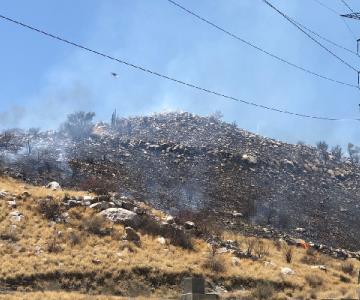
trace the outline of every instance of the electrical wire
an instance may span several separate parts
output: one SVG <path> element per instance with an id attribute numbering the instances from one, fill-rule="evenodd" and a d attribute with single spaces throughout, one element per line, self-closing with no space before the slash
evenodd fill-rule
<path id="1" fill-rule="evenodd" d="M 329 49 L 320 42 L 313 37 L 298 25 L 288 16 L 268 1 L 266 0 L 262 0 L 264 3 L 274 10 L 292 24 L 298 29 L 327 52 L 334 57 L 343 64 L 354 71 L 358 74 L 359 70 L 354 67 L 336 54 Z"/>
<path id="2" fill-rule="evenodd" d="M 342 3 L 353 13 L 354 13 L 354 10 L 347 4 L 345 0 L 341 0 Z"/>
<path id="3" fill-rule="evenodd" d="M 357 41 L 357 38 L 355 34 L 344 18 L 340 17 L 341 14 L 337 11 L 321 2 L 320 0 L 312 0 L 317 3 L 321 6 L 330 11 L 336 15 L 341 18 L 342 21 L 348 30 L 350 34 L 355 41 Z"/>
<path id="4" fill-rule="evenodd" d="M 325 76 L 310 70 L 291 62 L 272 53 L 254 44 L 223 28 L 208 20 L 187 8 L 172 0 L 165 0 L 189 14 L 204 22 L 222 32 L 237 40 L 277 60 L 288 65 L 300 70 L 304 72 L 323 79 L 339 84 L 355 88 L 360 88 L 356 85 L 348 83 Z"/>
<path id="5" fill-rule="evenodd" d="M 332 121 L 342 121 L 347 120 L 356 121 L 360 121 L 360 119 L 350 118 L 335 118 L 311 115 L 304 114 L 292 112 L 268 106 L 245 100 L 231 96 L 215 91 L 190 83 L 160 73 L 149 69 L 109 55 L 74 42 L 53 34 L 16 20 L 5 16 L 0 14 L 0 18 L 22 27 L 30 30 L 75 47 L 83 50 L 103 57 L 110 60 L 118 62 L 127 66 L 150 74 L 197 90 L 220 97 L 263 109 L 276 112 L 290 115 L 305 118 L 321 120 Z"/>

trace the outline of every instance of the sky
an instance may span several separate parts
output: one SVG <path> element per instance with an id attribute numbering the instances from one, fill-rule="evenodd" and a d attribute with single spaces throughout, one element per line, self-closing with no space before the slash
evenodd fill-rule
<path id="1" fill-rule="evenodd" d="M 58 1 L 36 0 L 0 0 L 0 14 L 20 21 L 88 47 L 166 75 L 231 96 L 260 104 L 298 113 L 338 118 L 360 118 L 360 91 L 354 88 L 333 83 L 300 71 L 276 60 L 211 27 L 164 0 L 66 0 Z M 237 123 L 239 127 L 268 137 L 291 143 L 302 141 L 310 145 L 324 139 L 331 145 L 339 144 L 344 146 L 349 142 L 360 144 L 360 121 L 345 120 L 336 122 L 306 119 L 261 109 L 212 95 L 162 79 L 49 38 L 0 19 L 0 128 L 20 128 L 39 127 L 43 129 L 53 129 L 65 120 L 67 114 L 80 110 L 96 112 L 97 120 L 109 120 L 114 109 L 122 116 L 132 116 L 171 111 L 186 111 L 205 116 L 221 110 L 224 121 Z M 266 50 L 303 67 L 332 78 L 357 85 L 357 73 L 340 62 L 260 0 L 176 0 L 182 5 L 244 39 Z M 320 34 L 356 52 L 356 38 L 360 37 L 360 21 L 348 19 L 348 28 L 340 16 L 322 6 L 315 0 L 271 0 L 271 2 L 291 17 Z M 343 50 L 321 41 L 327 47 L 356 68 L 360 68 L 360 58 Z M 343 13 L 350 13 L 340 0 L 320 0 L 333 10 Z M 353 0 L 346 1 L 355 10 L 360 10 L 360 2 Z M 118 73 L 115 79 L 110 72 Z"/>

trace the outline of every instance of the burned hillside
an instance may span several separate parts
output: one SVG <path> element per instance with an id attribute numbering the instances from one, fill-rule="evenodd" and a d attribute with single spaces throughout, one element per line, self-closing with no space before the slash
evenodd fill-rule
<path id="1" fill-rule="evenodd" d="M 358 202 L 359 184 L 359 165 L 347 159 L 341 159 L 313 147 L 287 144 L 241 130 L 236 125 L 223 122 L 216 116 L 202 117 L 186 113 L 167 113 L 143 117 L 121 118 L 113 117 L 111 123 L 99 123 L 88 127 L 79 134 L 73 134 L 65 128 L 56 132 L 47 132 L 11 130 L 1 135 L 1 169 L 4 174 L 23 179 L 27 182 L 42 185 L 54 180 L 69 188 L 104 191 L 111 190 L 146 200 L 149 204 L 174 214 L 185 214 L 211 221 L 215 220 L 220 224 L 233 229 L 249 230 L 244 224 L 259 224 L 265 228 L 286 232 L 306 240 L 355 251 L 360 249 L 359 216 L 360 210 Z"/>

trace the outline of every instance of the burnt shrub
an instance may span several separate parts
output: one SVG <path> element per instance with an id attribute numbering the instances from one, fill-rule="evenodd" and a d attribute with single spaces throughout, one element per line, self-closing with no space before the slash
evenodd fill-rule
<path id="1" fill-rule="evenodd" d="M 61 126 L 60 131 L 67 134 L 74 139 L 82 139 L 87 137 L 90 136 L 93 126 L 93 122 L 92 122 L 95 115 L 95 113 L 91 112 L 86 112 L 80 111 L 68 115 L 67 118 L 66 122 L 64 122 Z"/>
<path id="2" fill-rule="evenodd" d="M 50 220 L 54 220 L 54 221 L 61 216 L 61 206 L 59 203 L 59 202 L 52 198 L 46 198 L 48 199 L 43 199 L 39 200 L 37 207 L 38 211 L 42 214 L 48 219 Z"/>
<path id="3" fill-rule="evenodd" d="M 94 193 L 98 195 L 106 195 L 110 192 L 114 192 L 118 190 L 118 184 L 115 182 L 107 179 L 101 178 L 92 177 L 84 179 L 79 185 L 80 190 L 85 190 Z"/>

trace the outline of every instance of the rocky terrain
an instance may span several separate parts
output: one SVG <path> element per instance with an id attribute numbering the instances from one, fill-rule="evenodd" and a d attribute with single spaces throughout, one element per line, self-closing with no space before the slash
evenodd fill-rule
<path id="1" fill-rule="evenodd" d="M 305 243 L 299 242 L 295 244 L 289 239 L 264 239 L 246 236 L 227 230 L 214 230 L 203 228 L 194 223 L 153 208 L 142 201 L 120 193 L 110 193 L 98 195 L 84 191 L 64 190 L 57 182 L 50 182 L 46 188 L 29 185 L 22 181 L 0 176 L 0 267 L 0 299 L 130 299 L 179 299 L 182 278 L 190 276 L 202 276 L 206 281 L 206 292 L 218 294 L 221 299 L 233 300 L 237 299 L 248 300 L 265 299 L 274 300 L 297 299 L 350 299 L 356 297 L 357 277 L 360 262 L 354 258 L 334 258 Z"/>
<path id="2" fill-rule="evenodd" d="M 111 190 L 146 202 L 173 215 L 204 224 L 215 224 L 247 234 L 279 235 L 284 233 L 314 243 L 319 247 L 344 248 L 353 251 L 360 250 L 359 212 L 360 167 L 346 158 L 340 159 L 305 145 L 293 145 L 266 138 L 241 130 L 234 124 L 228 124 L 215 117 L 202 117 L 186 113 L 168 113 L 150 116 L 127 118 L 114 118 L 111 124 L 99 123 L 93 126 L 88 136 L 80 138 L 72 136 L 65 132 L 33 132 L 9 131 L 0 137 L 0 164 L 3 174 L 22 179 L 30 183 L 44 185 L 53 180 L 68 188 L 91 190 Z"/>

